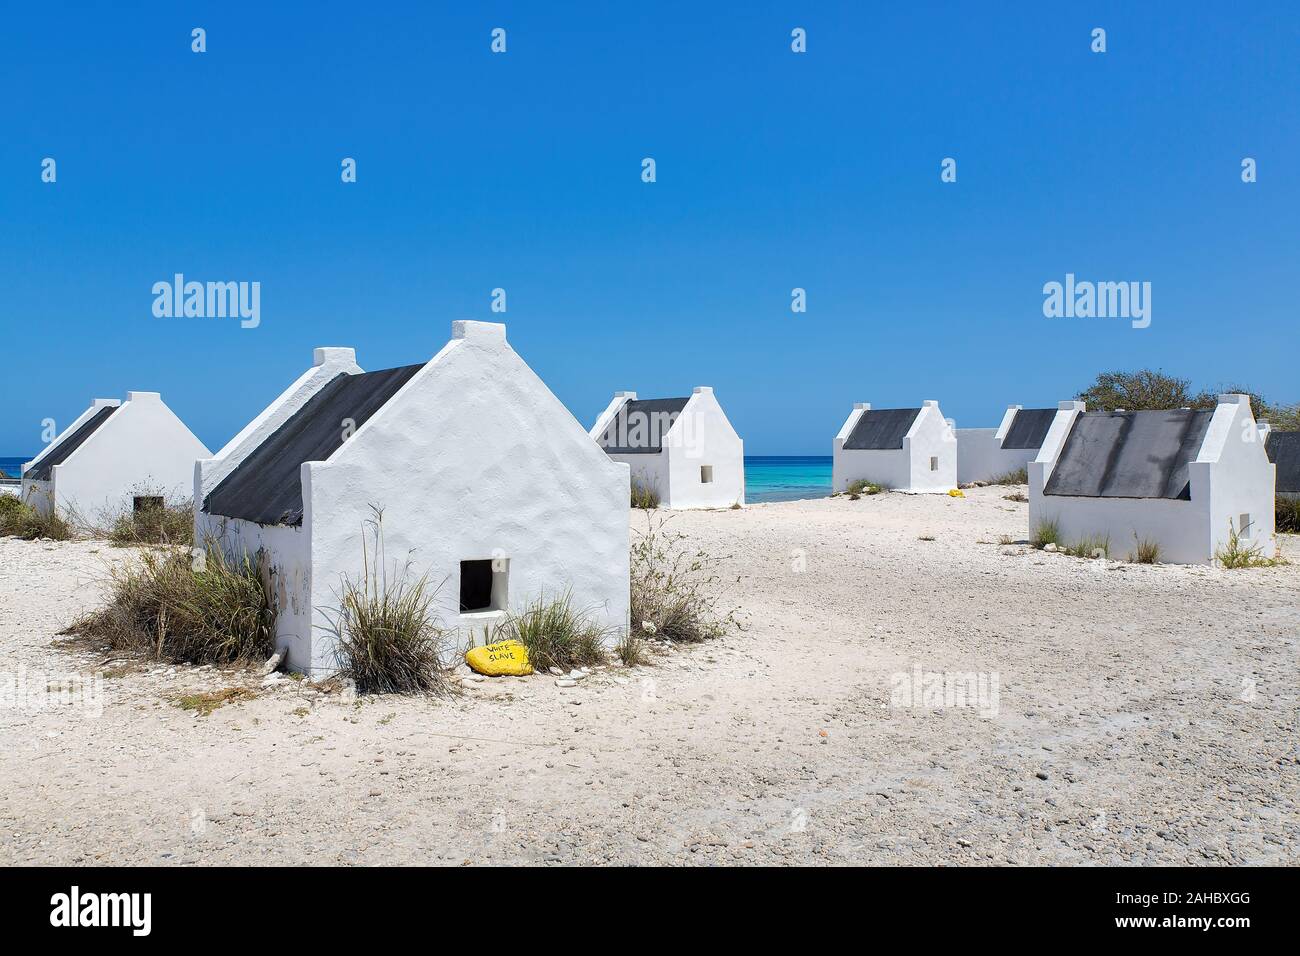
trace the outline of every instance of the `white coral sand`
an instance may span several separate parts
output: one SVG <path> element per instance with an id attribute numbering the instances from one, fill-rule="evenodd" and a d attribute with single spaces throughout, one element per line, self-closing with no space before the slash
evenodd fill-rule
<path id="1" fill-rule="evenodd" d="M 553 675 L 471 681 L 457 702 L 396 698 L 346 700 L 289 679 L 263 685 L 255 673 L 106 663 L 102 714 L 74 706 L 0 709 L 0 864 L 459 863 L 1296 863 L 1300 844 L 1300 768 L 1296 756 L 1300 565 L 1239 571 L 1092 561 L 996 544 L 1000 534 L 1026 539 L 1026 507 L 987 487 L 960 498 L 883 495 L 674 514 L 669 525 L 721 560 L 730 599 L 743 610 L 745 632 L 658 658 L 654 667 L 597 670 L 573 687 L 557 687 Z M 0 540 L 0 672 L 86 673 L 104 658 L 53 646 L 58 629 L 101 599 L 105 568 L 132 555 L 97 543 L 49 544 Z M 898 675 L 916 671 L 997 677 L 997 708 L 890 706 Z M 205 717 L 175 705 L 178 695 L 244 684 L 259 696 L 230 702 Z M 1291 538 L 1283 552 L 1300 562 L 1300 541 Z"/>

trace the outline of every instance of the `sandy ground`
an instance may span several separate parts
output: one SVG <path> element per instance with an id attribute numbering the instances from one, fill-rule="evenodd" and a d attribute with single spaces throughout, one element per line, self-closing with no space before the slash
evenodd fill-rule
<path id="1" fill-rule="evenodd" d="M 1000 534 L 1025 538 L 1026 506 L 1003 499 L 1004 489 L 977 489 L 965 500 L 897 495 L 751 506 L 742 511 L 676 513 L 669 524 L 721 560 L 747 628 L 739 635 L 658 658 L 653 667 L 602 670 L 576 689 L 559 689 L 551 677 L 504 678 L 469 687 L 459 700 L 343 699 L 288 680 L 201 717 L 176 705 L 179 695 L 259 681 L 245 672 L 106 664 L 102 706 L 0 707 L 0 863 L 194 864 L 789 863 L 1107 864 L 1296 863 L 1300 841 L 1297 711 L 1300 566 L 1232 571 L 1090 561 L 995 544 Z M 99 543 L 28 543 L 0 539 L 0 672 L 48 675 L 92 671 L 102 657 L 55 647 L 57 630 L 100 600 L 106 567 L 131 555 Z M 999 681 L 975 706 L 894 706 L 895 676 L 923 672 L 974 672 Z M 1300 563 L 1300 540 L 1289 538 L 1283 552 Z"/>

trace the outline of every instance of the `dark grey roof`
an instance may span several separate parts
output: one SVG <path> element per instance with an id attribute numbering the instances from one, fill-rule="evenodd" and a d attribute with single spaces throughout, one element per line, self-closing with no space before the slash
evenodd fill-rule
<path id="1" fill-rule="evenodd" d="M 303 517 L 303 502 L 299 468 L 306 461 L 325 461 L 343 444 L 345 421 L 351 419 L 355 432 L 424 365 L 413 365 L 367 373 L 341 374 L 330 381 L 244 459 L 205 499 L 204 510 L 211 514 L 243 519 L 262 524 L 300 525 Z"/>
<path id="2" fill-rule="evenodd" d="M 631 400 L 626 402 L 602 434 L 598 442 L 609 454 L 659 453 L 662 448 L 662 440 L 688 402 L 690 397 L 665 399 Z M 617 444 L 621 440 L 625 444 Z"/>
<path id="3" fill-rule="evenodd" d="M 1276 466 L 1276 491 L 1280 493 L 1300 493 L 1300 431 L 1279 432 L 1273 431 L 1267 437 L 1266 446 L 1269 458 Z"/>
<path id="4" fill-rule="evenodd" d="M 1020 409 L 1016 413 L 1001 446 L 1004 449 L 1039 449 L 1057 413 L 1057 409 Z"/>
<path id="5" fill-rule="evenodd" d="M 875 450 L 902 449 L 904 438 L 921 411 L 921 408 L 900 408 L 896 409 L 868 409 L 864 411 L 842 447 L 846 450 Z"/>
<path id="6" fill-rule="evenodd" d="M 1196 458 L 1214 412 L 1210 410 L 1171 409 L 1122 412 L 1087 412 L 1077 416 L 1043 493 L 1063 496 L 1190 499 L 1188 464 Z"/>
<path id="7" fill-rule="evenodd" d="M 47 481 L 51 480 L 52 470 L 54 466 L 62 463 L 98 430 L 120 406 L 106 406 L 101 408 L 70 435 L 58 442 L 52 450 L 33 467 L 22 476 L 32 480 Z"/>

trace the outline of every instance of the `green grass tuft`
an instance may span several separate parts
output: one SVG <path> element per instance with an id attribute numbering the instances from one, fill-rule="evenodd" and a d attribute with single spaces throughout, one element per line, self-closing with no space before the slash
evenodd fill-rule
<path id="1" fill-rule="evenodd" d="M 1053 520 L 1045 520 L 1039 522 L 1032 532 L 1030 542 L 1033 547 L 1040 550 L 1049 544 L 1056 544 L 1059 548 L 1061 541 L 1061 535 L 1059 524 Z"/>
<path id="2" fill-rule="evenodd" d="M 645 484 L 639 480 L 634 478 L 631 482 L 630 489 L 630 501 L 631 507 L 640 509 L 649 510 L 659 508 L 661 499 L 657 489 Z"/>
<path id="3" fill-rule="evenodd" d="M 365 523 L 373 537 L 373 551 L 367 547 L 364 530 L 362 536 L 362 572 L 359 580 L 344 576 L 338 593 L 339 607 L 329 629 L 335 637 L 337 664 L 342 675 L 353 680 L 359 693 L 449 694 L 451 689 L 448 670 L 442 662 L 446 635 L 432 606 L 438 590 L 429 584 L 427 575 L 412 581 L 407 564 L 389 578 L 384 545 L 382 509 L 372 506 L 373 517 Z"/>
<path id="4" fill-rule="evenodd" d="M 1160 549 L 1158 542 L 1150 539 L 1137 539 L 1135 533 L 1136 549 L 1130 557 L 1130 563 L 1149 564 L 1159 563 Z"/>
<path id="5" fill-rule="evenodd" d="M 1239 569 L 1259 567 L 1270 567 L 1288 563 L 1282 558 L 1268 558 L 1263 555 L 1261 545 L 1248 546 L 1243 543 L 1237 530 L 1230 519 L 1228 542 L 1216 551 L 1215 557 L 1225 569 Z"/>
<path id="6" fill-rule="evenodd" d="M 585 613 L 573 607 L 570 594 L 566 593 L 552 600 L 540 597 L 530 602 L 522 612 L 509 614 L 499 627 L 494 640 L 514 639 L 526 646 L 530 663 L 537 671 L 552 667 L 565 670 L 602 663 L 607 659 L 603 644 L 604 633 Z"/>
<path id="7" fill-rule="evenodd" d="M 1028 485 L 1028 480 L 1027 465 L 1016 470 L 994 477 L 988 481 L 990 485 Z"/>

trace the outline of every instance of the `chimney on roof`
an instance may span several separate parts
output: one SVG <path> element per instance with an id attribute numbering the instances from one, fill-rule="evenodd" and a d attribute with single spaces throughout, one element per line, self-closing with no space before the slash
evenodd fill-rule
<path id="1" fill-rule="evenodd" d="M 321 347 L 313 349 L 313 365 L 319 367 L 328 363 L 337 364 L 355 364 L 355 349 L 348 347 Z"/>
<path id="2" fill-rule="evenodd" d="M 463 339 L 483 343 L 504 343 L 506 339 L 506 328 L 505 324 L 466 320 L 458 320 L 452 322 L 452 339 Z"/>

